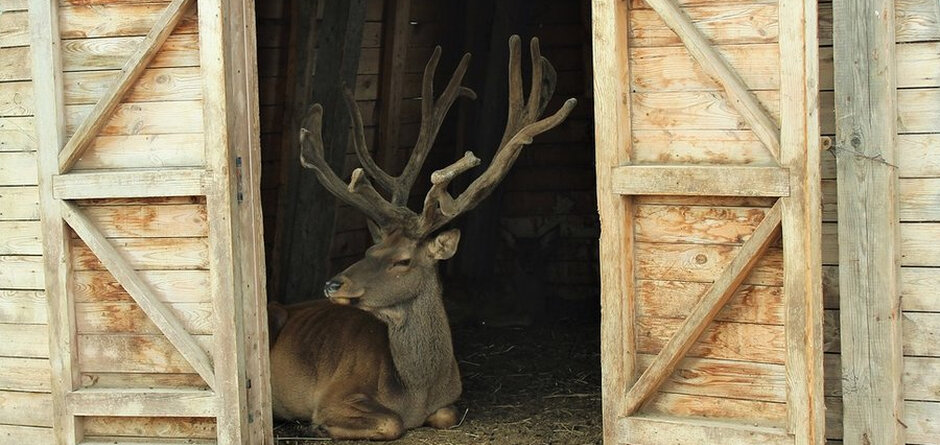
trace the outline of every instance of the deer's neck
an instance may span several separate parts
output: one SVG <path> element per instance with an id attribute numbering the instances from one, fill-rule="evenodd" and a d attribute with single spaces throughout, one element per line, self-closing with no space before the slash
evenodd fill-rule
<path id="1" fill-rule="evenodd" d="M 395 310 L 395 314 L 390 314 L 385 320 L 388 326 L 391 353 L 400 378 L 406 388 L 426 388 L 451 371 L 454 358 L 450 329 L 441 297 L 441 286 L 439 278 L 436 274 L 424 289 L 419 289 L 416 297 Z"/>

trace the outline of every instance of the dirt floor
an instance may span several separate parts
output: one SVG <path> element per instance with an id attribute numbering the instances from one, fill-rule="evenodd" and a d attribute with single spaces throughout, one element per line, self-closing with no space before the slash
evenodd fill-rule
<path id="1" fill-rule="evenodd" d="M 461 326 L 454 329 L 455 350 L 463 378 L 464 392 L 457 405 L 464 418 L 460 425 L 450 430 L 421 428 L 409 431 L 403 438 L 389 443 L 405 445 L 462 445 L 495 444 L 581 445 L 601 443 L 601 425 L 599 330 L 597 320 L 564 320 L 545 327 L 521 328 L 494 328 L 483 326 Z M 276 424 L 275 434 L 279 445 L 307 445 L 333 442 L 329 439 L 311 437 L 307 426 L 295 423 Z M 336 444 L 357 445 L 373 443 L 365 441 L 335 441 Z"/>

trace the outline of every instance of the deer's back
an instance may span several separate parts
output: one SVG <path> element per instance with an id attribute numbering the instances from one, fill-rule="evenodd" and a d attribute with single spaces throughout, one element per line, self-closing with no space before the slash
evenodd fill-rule
<path id="1" fill-rule="evenodd" d="M 271 365 L 274 415 L 281 418 L 309 420 L 327 398 L 357 393 L 369 394 L 379 400 L 391 397 L 400 390 L 390 352 L 386 325 L 368 313 L 353 307 L 333 304 L 325 300 L 287 307 L 288 316 L 271 350 Z"/>

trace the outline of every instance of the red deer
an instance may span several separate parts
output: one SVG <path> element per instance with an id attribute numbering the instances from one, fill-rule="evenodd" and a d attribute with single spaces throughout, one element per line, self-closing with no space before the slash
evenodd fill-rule
<path id="1" fill-rule="evenodd" d="M 455 198 L 447 189 L 454 178 L 481 163 L 469 150 L 461 159 L 431 175 L 431 185 L 419 214 L 406 207 L 409 194 L 448 110 L 458 96 L 476 97 L 472 90 L 460 85 L 470 59 L 466 53 L 442 94 L 435 99 L 432 84 L 441 49 L 436 48 L 425 69 L 422 88 L 421 126 L 417 142 L 402 173 L 395 177 L 382 170 L 370 156 L 365 140 L 361 116 L 351 92 L 346 89 L 346 103 L 353 122 L 354 147 L 362 167 L 354 171 L 348 184 L 341 180 L 324 160 L 321 132 L 322 106 L 312 106 L 310 131 L 301 130 L 301 163 L 314 171 L 321 183 L 335 196 L 366 214 L 377 243 L 367 250 L 364 258 L 328 281 L 323 289 L 326 299 L 288 307 L 272 306 L 272 336 L 276 336 L 271 349 L 271 364 L 274 414 L 277 418 L 310 420 L 334 438 L 388 440 L 400 437 L 407 429 L 425 425 L 444 429 L 457 424 L 457 413 L 453 405 L 462 392 L 461 381 L 452 346 L 451 333 L 442 300 L 442 287 L 436 263 L 455 255 L 460 235 L 457 229 L 438 232 L 455 217 L 471 209 L 491 193 L 508 172 L 523 146 L 531 143 L 533 137 L 559 125 L 577 104 L 569 98 L 555 115 L 539 120 L 555 87 L 555 71 L 540 53 L 537 39 L 531 39 L 532 83 L 528 100 L 523 97 L 519 36 L 510 38 L 509 87 L 509 111 L 505 133 L 490 166 Z M 385 190 L 389 199 L 378 192 L 373 183 Z"/>

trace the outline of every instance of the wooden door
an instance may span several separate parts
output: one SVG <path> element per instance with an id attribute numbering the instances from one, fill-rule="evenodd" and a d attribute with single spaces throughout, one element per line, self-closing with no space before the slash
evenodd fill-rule
<path id="1" fill-rule="evenodd" d="M 594 0 L 593 11 L 597 184 L 601 228 L 602 310 L 602 356 L 605 444 L 816 444 L 824 442 L 819 153 L 816 14 L 815 0 L 705 2 L 698 0 Z"/>
<path id="2" fill-rule="evenodd" d="M 139 3 L 120 1 L 67 2 L 36 0 L 29 3 L 36 112 L 43 251 L 49 311 L 55 443 L 67 444 L 175 438 L 192 443 L 245 444 L 271 443 L 262 235 L 260 226 L 258 120 L 253 8 L 252 1 L 185 0 Z"/>

